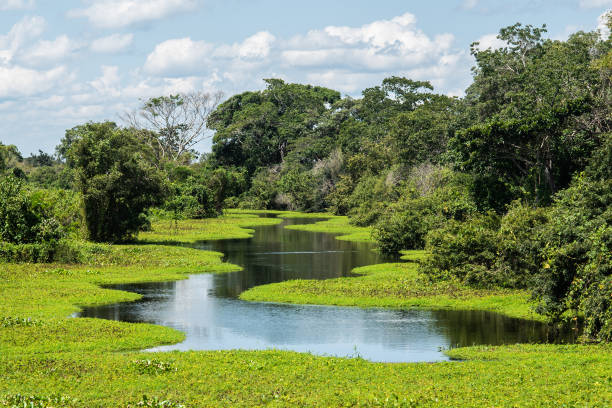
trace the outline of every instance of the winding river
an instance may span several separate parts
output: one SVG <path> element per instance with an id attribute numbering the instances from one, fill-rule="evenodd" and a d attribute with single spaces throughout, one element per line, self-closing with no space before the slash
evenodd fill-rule
<path id="1" fill-rule="evenodd" d="M 78 315 L 131 322 L 147 322 L 171 327 L 186 333 L 186 340 L 180 344 L 155 348 L 154 351 L 181 350 L 278 349 L 344 357 L 357 356 L 373 361 L 388 362 L 412 362 L 449 360 L 442 350 L 453 347 L 483 344 L 497 345 L 524 342 L 545 342 L 550 340 L 549 327 L 540 323 L 505 317 L 498 314 L 479 311 L 446 311 L 367 309 L 344 307 L 299 305 L 247 302 L 237 299 L 240 293 L 254 286 L 294 279 L 323 279 L 348 276 L 353 268 L 387 261 L 368 244 L 339 241 L 329 234 L 288 230 L 283 227 L 290 224 L 304 224 L 317 221 L 313 219 L 288 219 L 275 226 L 256 227 L 252 239 L 203 242 L 194 246 L 200 249 L 224 252 L 226 261 L 243 266 L 243 271 L 225 274 L 196 274 L 183 281 L 112 286 L 112 288 L 143 294 L 141 301 L 86 308 Z"/>

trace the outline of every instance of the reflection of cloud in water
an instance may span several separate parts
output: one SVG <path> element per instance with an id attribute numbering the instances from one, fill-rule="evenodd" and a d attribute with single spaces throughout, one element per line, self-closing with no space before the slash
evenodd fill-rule
<path id="1" fill-rule="evenodd" d="M 380 255 L 372 251 L 369 245 L 335 240 L 332 235 L 287 230 L 279 226 L 257 228 L 254 239 L 221 241 L 200 246 L 225 253 L 228 262 L 244 266 L 244 271 L 217 275 L 194 275 L 184 281 L 134 285 L 122 285 L 117 288 L 143 293 L 142 301 L 86 309 L 81 315 L 134 322 L 149 322 L 175 328 L 186 333 L 186 340 L 178 345 L 159 347 L 154 350 L 265 349 L 272 348 L 339 356 L 358 356 L 377 361 L 434 361 L 447 359 L 439 349 L 458 345 L 515 343 L 520 341 L 541 340 L 543 324 L 527 323 L 484 312 L 467 312 L 371 309 L 244 302 L 236 298 L 241 292 L 253 286 L 292 279 L 322 279 L 348 275 L 352 268 L 384 261 Z"/>

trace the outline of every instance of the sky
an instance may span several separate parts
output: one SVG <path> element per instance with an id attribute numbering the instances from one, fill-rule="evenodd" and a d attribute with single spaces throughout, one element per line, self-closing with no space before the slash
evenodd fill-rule
<path id="1" fill-rule="evenodd" d="M 227 97 L 240 92 L 263 89 L 263 78 L 281 78 L 289 82 L 309 83 L 336 89 L 345 95 L 359 96 L 362 89 L 380 84 L 383 79 L 392 75 L 431 81 L 437 92 L 460 96 L 471 81 L 472 58 L 469 51 L 471 42 L 480 41 L 482 48 L 499 46 L 496 35 L 500 28 L 519 22 L 539 26 L 546 23 L 550 39 L 563 39 L 577 30 L 591 31 L 603 26 L 601 16 L 612 7 L 612 0 L 311 0 L 305 1 L 281 0 L 0 0 L 0 143 L 16 145 L 25 157 L 40 150 L 52 153 L 67 129 L 89 121 L 113 120 L 120 123 L 120 114 L 136 109 L 143 100 L 152 97 L 192 91 L 223 92 Z M 209 138 L 197 146 L 200 151 L 210 151 Z"/>

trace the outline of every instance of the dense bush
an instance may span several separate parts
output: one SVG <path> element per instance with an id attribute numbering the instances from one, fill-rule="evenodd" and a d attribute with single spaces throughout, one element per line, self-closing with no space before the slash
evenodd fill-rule
<path id="1" fill-rule="evenodd" d="M 385 252 L 395 252 L 405 249 L 422 249 L 425 245 L 425 236 L 432 229 L 437 227 L 450 220 L 460 221 L 465 219 L 476 212 L 476 206 L 470 193 L 470 177 L 444 169 L 437 169 L 426 176 L 427 180 L 411 177 L 408 181 L 407 186 L 398 201 L 390 205 L 380 217 L 374 229 L 373 235 L 379 246 Z"/>
<path id="2" fill-rule="evenodd" d="M 72 138 L 68 152 L 68 163 L 75 171 L 78 186 L 83 198 L 85 222 L 89 239 L 98 242 L 120 242 L 132 237 L 148 222 L 144 212 L 151 206 L 161 204 L 166 193 L 163 174 L 153 165 L 153 151 L 139 139 L 133 130 L 120 128 L 110 122 L 103 123 L 90 123 L 74 128 L 67 132 Z"/>
<path id="3" fill-rule="evenodd" d="M 612 179 L 594 180 L 580 176 L 568 189 L 560 192 L 556 197 L 550 213 L 550 220 L 542 231 L 543 239 L 545 243 L 543 250 L 544 263 L 535 290 L 540 302 L 539 311 L 557 319 L 563 316 L 573 316 L 584 315 L 586 322 L 586 334 L 593 338 L 612 340 L 612 288 L 611 284 L 612 268 Z"/>
<path id="4" fill-rule="evenodd" d="M 212 193 L 207 186 L 197 182 L 192 176 L 183 183 L 175 183 L 172 187 L 172 192 L 163 207 L 174 214 L 174 218 L 187 218 L 196 219 L 211 218 L 218 215 L 216 204 Z"/>

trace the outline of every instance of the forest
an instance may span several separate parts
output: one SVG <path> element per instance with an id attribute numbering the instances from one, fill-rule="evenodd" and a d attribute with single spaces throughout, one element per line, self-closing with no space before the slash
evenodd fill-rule
<path id="1" fill-rule="evenodd" d="M 220 102 L 221 95 L 198 94 L 165 96 L 148 100 L 123 128 L 112 122 L 86 123 L 68 130 L 53 155 L 41 151 L 24 159 L 13 145 L 0 145 L 0 215 L 1 257 L 6 261 L 47 261 L 78 256 L 78 241 L 127 242 L 149 227 L 151 218 L 192 219 L 215 217 L 226 208 L 289 210 L 347 215 L 354 226 L 373 226 L 373 237 L 382 252 L 424 248 L 431 255 L 420 267 L 433 281 L 454 279 L 478 288 L 494 287 L 528 289 L 538 301 L 538 312 L 555 321 L 584 319 L 586 337 L 593 340 L 612 341 L 612 39 L 602 39 L 598 32 L 577 32 L 564 41 L 545 39 L 546 28 L 517 24 L 500 30 L 499 37 L 507 47 L 483 50 L 473 43 L 473 82 L 460 99 L 437 94 L 430 82 L 398 77 L 385 78 L 381 85 L 363 90 L 361 98 L 342 97 L 339 92 L 316 86 L 287 83 L 280 79 L 265 79 L 265 90 L 240 93 Z M 204 127 L 214 131 L 212 153 L 199 154 L 191 148 Z"/>
<path id="2" fill-rule="evenodd" d="M 378 252 L 391 255 L 407 250 L 422 250 L 417 269 L 431 287 L 446 282 L 477 290 L 523 291 L 529 294 L 535 312 L 551 325 L 580 325 L 583 343 L 612 342 L 612 38 L 604 38 L 599 31 L 574 33 L 565 40 L 548 39 L 546 27 L 516 24 L 498 31 L 505 47 L 482 49 L 477 42 L 471 46 L 473 81 L 461 98 L 438 94 L 431 83 L 392 75 L 354 98 L 324 87 L 292 83 L 277 78 L 265 79 L 265 89 L 229 96 L 201 92 L 161 96 L 143 101 L 136 112 L 121 112 L 122 122 L 88 122 L 69 129 L 54 151 L 23 156 L 14 145 L 0 145 L 0 265 L 23 265 L 72 265 L 107 258 L 104 245 L 139 243 L 139 235 L 164 222 L 170 231 L 182 221 L 215 219 L 230 210 L 240 214 L 258 210 L 278 210 L 346 216 L 351 227 L 368 227 Z M 195 147 L 204 137 L 212 137 L 211 153 L 196 152 Z M 5 317 L 0 327 L 27 326 L 29 321 Z"/>

